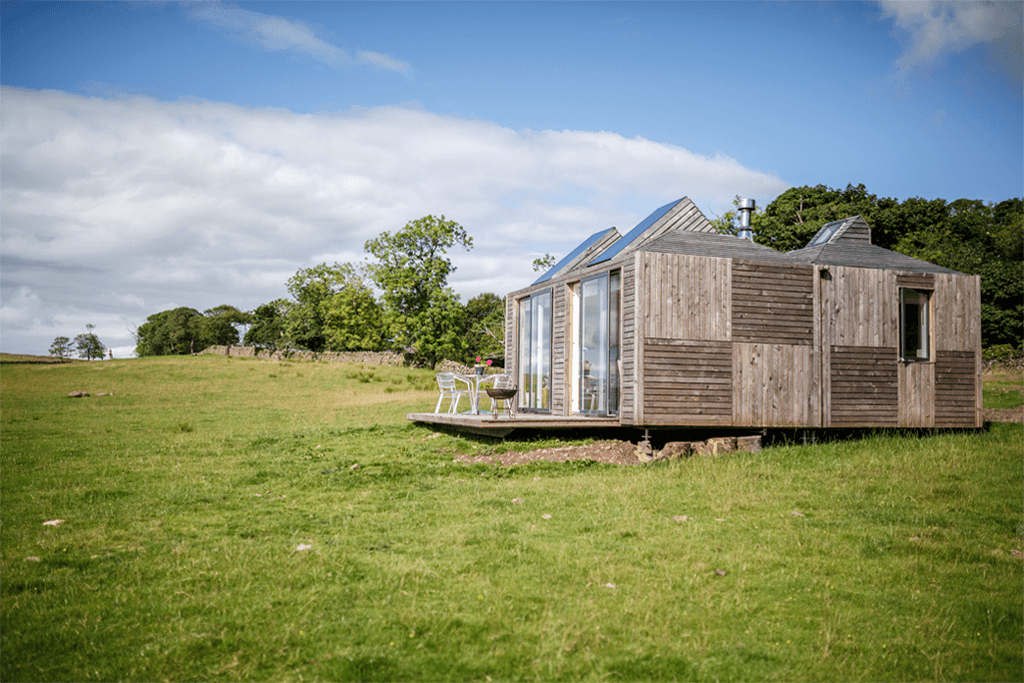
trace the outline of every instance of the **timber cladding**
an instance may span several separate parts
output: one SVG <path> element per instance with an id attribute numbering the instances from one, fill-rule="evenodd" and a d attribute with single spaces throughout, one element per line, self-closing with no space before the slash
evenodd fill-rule
<path id="1" fill-rule="evenodd" d="M 974 351 L 937 351 L 935 367 L 935 427 L 946 427 L 982 426 L 977 411 L 976 359 Z"/>
<path id="2" fill-rule="evenodd" d="M 733 403 L 733 373 L 732 344 L 727 342 L 689 341 L 649 338 L 644 341 L 643 368 L 644 387 L 643 394 L 643 423 L 648 424 L 682 424 L 701 425 L 728 425 L 732 423 Z"/>
<path id="3" fill-rule="evenodd" d="M 641 274 L 641 299 L 644 303 L 643 336 L 647 338 L 687 340 L 729 341 L 730 337 L 730 290 L 729 259 L 711 257 L 643 252 L 639 257 L 638 268 Z"/>
<path id="4" fill-rule="evenodd" d="M 832 346 L 830 356 L 831 404 L 830 419 L 832 427 L 878 426 L 885 427 L 897 427 L 900 419 L 898 373 L 898 351 L 896 347 L 860 347 Z"/>
<path id="5" fill-rule="evenodd" d="M 818 426 L 820 418 L 820 401 L 813 347 L 804 345 L 779 345 L 735 343 L 733 351 L 733 425 L 738 426 Z"/>
<path id="6" fill-rule="evenodd" d="M 738 342 L 777 344 L 812 345 L 814 340 L 814 284 L 815 268 L 809 265 L 796 266 L 762 263 L 736 259 L 732 263 L 731 302 L 731 340 Z"/>

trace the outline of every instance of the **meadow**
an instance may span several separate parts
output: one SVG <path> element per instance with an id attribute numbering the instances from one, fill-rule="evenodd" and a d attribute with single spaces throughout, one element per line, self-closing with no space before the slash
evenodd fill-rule
<path id="1" fill-rule="evenodd" d="M 418 370 L 198 356 L 60 364 L 2 364 L 0 373 L 0 679 L 6 681 L 299 681 L 687 680 L 804 681 L 1022 680 L 1024 676 L 1024 468 L 1021 424 L 996 423 L 984 431 L 889 434 L 634 466 L 541 462 L 510 468 L 453 462 L 455 455 L 589 442 L 589 434 L 505 441 L 441 433 L 405 422 L 405 413 L 434 409 L 433 373 Z M 986 389 L 986 400 L 1018 408 L 1020 376 L 1009 375 Z"/>

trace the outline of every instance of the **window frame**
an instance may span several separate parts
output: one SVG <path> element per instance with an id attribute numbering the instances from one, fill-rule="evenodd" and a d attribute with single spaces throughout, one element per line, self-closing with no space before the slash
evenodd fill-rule
<path id="1" fill-rule="evenodd" d="M 518 299 L 517 333 L 518 337 L 517 362 L 518 388 L 517 409 L 522 412 L 550 413 L 552 404 L 553 356 L 554 288 L 545 288 L 531 293 Z M 535 316 L 533 301 L 547 296 L 547 365 L 545 374 L 538 374 L 539 386 L 536 391 L 527 378 L 527 370 L 533 376 L 532 368 L 534 357 L 533 341 L 535 336 L 533 326 L 540 316 Z M 535 396 L 539 392 L 540 398 L 540 408 L 536 406 Z M 547 401 L 544 401 L 545 381 L 547 390 Z M 524 310 L 529 312 L 524 316 Z"/>
<path id="2" fill-rule="evenodd" d="M 934 341 L 931 328 L 933 317 L 932 307 L 934 298 L 934 291 L 912 287 L 900 287 L 898 304 L 899 312 L 899 360 L 904 363 L 913 363 L 932 362 L 934 358 Z M 908 320 L 907 310 L 908 306 L 915 306 L 918 310 L 915 322 Z M 912 335 L 908 334 L 911 330 L 910 324 L 914 325 L 916 334 Z M 913 296 L 908 298 L 908 292 L 912 292 Z M 911 297 L 917 301 L 908 301 Z M 914 350 L 908 347 L 915 346 Z"/>

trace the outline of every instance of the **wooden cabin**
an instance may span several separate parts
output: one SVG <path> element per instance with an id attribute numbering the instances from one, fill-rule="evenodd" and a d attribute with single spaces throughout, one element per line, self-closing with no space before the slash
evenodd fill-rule
<path id="1" fill-rule="evenodd" d="M 689 198 L 659 208 L 623 237 L 614 228 L 596 233 L 530 286 L 507 295 L 505 367 L 517 377 L 519 421 L 593 418 L 603 424 L 643 427 L 687 426 L 832 428 L 875 427 L 981 427 L 980 279 L 871 245 L 870 227 L 860 216 L 825 224 L 804 249 L 785 254 L 737 237 L 720 235 Z"/>

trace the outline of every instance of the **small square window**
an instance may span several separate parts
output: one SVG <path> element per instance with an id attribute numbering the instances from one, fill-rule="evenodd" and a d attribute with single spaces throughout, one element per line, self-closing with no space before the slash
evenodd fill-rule
<path id="1" fill-rule="evenodd" d="M 900 359 L 905 362 L 930 361 L 929 314 L 931 292 L 911 289 L 900 288 Z"/>

